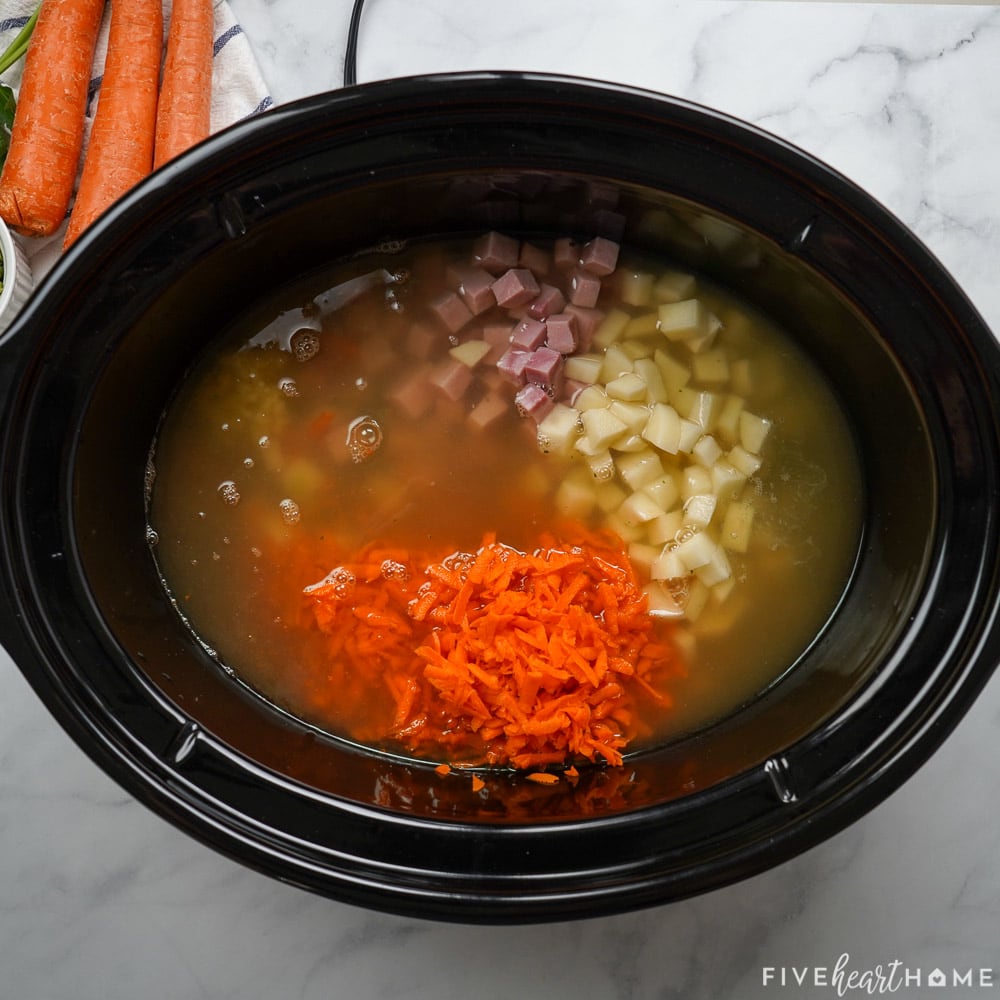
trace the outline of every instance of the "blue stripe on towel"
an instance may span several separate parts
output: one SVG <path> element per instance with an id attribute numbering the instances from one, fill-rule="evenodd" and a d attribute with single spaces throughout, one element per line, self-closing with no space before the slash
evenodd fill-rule
<path id="1" fill-rule="evenodd" d="M 9 18 L 0 20 L 0 33 L 15 29 L 20 29 L 24 27 L 29 19 L 29 16 L 21 16 L 19 17 Z"/>
<path id="2" fill-rule="evenodd" d="M 213 56 L 217 56 L 222 48 L 233 38 L 242 33 L 242 27 L 238 24 L 234 24 L 217 38 L 214 43 L 213 50 Z"/>

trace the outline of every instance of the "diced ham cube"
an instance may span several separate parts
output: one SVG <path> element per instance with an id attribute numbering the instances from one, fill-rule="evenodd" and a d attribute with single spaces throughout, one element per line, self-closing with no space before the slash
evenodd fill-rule
<path id="1" fill-rule="evenodd" d="M 575 317 L 578 342 L 578 349 L 582 351 L 589 351 L 593 337 L 605 315 L 601 310 L 579 306 L 570 304 L 566 307 L 565 312 Z"/>
<path id="2" fill-rule="evenodd" d="M 525 366 L 524 373 L 527 382 L 538 385 L 547 391 L 551 395 L 557 394 L 562 385 L 564 360 L 562 355 L 548 347 L 543 346 L 531 353 Z"/>
<path id="3" fill-rule="evenodd" d="M 432 394 L 433 390 L 429 378 L 428 367 L 420 366 L 397 383 L 389 392 L 389 397 L 405 416 L 411 419 L 416 419 L 424 415 L 430 407 L 433 398 Z"/>
<path id="4" fill-rule="evenodd" d="M 514 328 L 510 338 L 510 343 L 516 350 L 533 351 L 546 342 L 547 328 L 545 323 L 533 318 L 524 318 Z"/>
<path id="5" fill-rule="evenodd" d="M 518 240 L 495 231 L 492 231 L 479 238 L 473 246 L 473 259 L 477 264 L 493 274 L 499 274 L 517 266 L 519 258 L 520 244 Z"/>
<path id="6" fill-rule="evenodd" d="M 498 393 L 491 392 L 486 395 L 473 407 L 468 416 L 468 423 L 477 430 L 482 430 L 494 424 L 509 411 L 510 403 L 506 397 Z"/>
<path id="7" fill-rule="evenodd" d="M 456 264 L 448 268 L 448 277 L 460 297 L 472 314 L 478 316 L 493 306 L 496 301 L 492 289 L 493 277 L 484 268 Z"/>
<path id="8" fill-rule="evenodd" d="M 527 308 L 528 314 L 537 318 L 543 319 L 554 313 L 560 312 L 566 304 L 565 299 L 561 291 L 554 286 L 543 283 L 540 287 L 539 295 L 529 302 Z"/>
<path id="9" fill-rule="evenodd" d="M 568 296 L 571 303 L 580 307 L 590 308 L 596 305 L 601 288 L 601 280 L 596 276 L 578 267 L 573 273 L 570 279 Z"/>
<path id="10" fill-rule="evenodd" d="M 482 339 L 490 346 L 490 350 L 484 359 L 484 363 L 495 364 L 511 346 L 511 339 L 513 328 L 509 322 L 492 322 L 484 325 L 482 331 Z"/>
<path id="11" fill-rule="evenodd" d="M 406 337 L 406 351 L 411 357 L 422 360 L 426 360 L 433 356 L 443 345 L 445 338 L 443 333 L 426 323 L 418 322 L 412 325 Z"/>
<path id="12" fill-rule="evenodd" d="M 551 265 L 550 255 L 543 249 L 525 242 L 521 247 L 518 262 L 519 266 L 530 270 L 537 276 L 543 276 L 548 273 Z"/>
<path id="13" fill-rule="evenodd" d="M 586 271 L 599 276 L 607 276 L 615 271 L 620 249 L 619 243 L 601 237 L 597 237 L 583 246 L 580 258 L 580 265 Z"/>
<path id="14" fill-rule="evenodd" d="M 556 240 L 554 245 L 553 258 L 556 269 L 563 271 L 571 271 L 579 265 L 579 245 L 569 237 L 564 237 Z"/>
<path id="15" fill-rule="evenodd" d="M 494 281 L 492 288 L 498 304 L 502 307 L 509 308 L 524 305 L 536 297 L 540 291 L 539 286 L 533 274 L 525 268 L 511 268 Z"/>
<path id="16" fill-rule="evenodd" d="M 472 313 L 456 292 L 449 291 L 440 296 L 431 303 L 430 309 L 450 333 L 456 333 L 473 318 Z"/>
<path id="17" fill-rule="evenodd" d="M 458 401 L 465 394 L 472 382 L 474 377 L 471 369 L 460 361 L 449 357 L 445 360 L 435 365 L 430 374 L 430 382 L 432 386 L 440 391 L 447 398 L 453 401 Z"/>
<path id="18" fill-rule="evenodd" d="M 499 373 L 503 376 L 505 380 L 516 386 L 522 386 L 525 381 L 525 368 L 532 352 L 517 350 L 511 348 L 501 357 L 496 366 Z"/>
<path id="19" fill-rule="evenodd" d="M 578 348 L 577 321 L 576 316 L 570 313 L 558 313 L 547 318 L 546 323 L 546 346 L 564 356 L 572 353 Z"/>
<path id="20" fill-rule="evenodd" d="M 515 405 L 519 414 L 524 417 L 531 417 L 537 424 L 554 408 L 555 402 L 540 386 L 529 383 L 522 387 L 515 396 Z"/>

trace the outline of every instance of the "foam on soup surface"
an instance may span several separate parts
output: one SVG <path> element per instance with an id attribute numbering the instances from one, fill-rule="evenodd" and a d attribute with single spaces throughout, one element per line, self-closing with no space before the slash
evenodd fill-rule
<path id="1" fill-rule="evenodd" d="M 791 667 L 828 618 L 850 574 L 860 531 L 862 489 L 850 429 L 822 376 L 789 337 L 745 304 L 665 262 L 629 258 L 606 239 L 535 246 L 494 232 L 471 244 L 429 245 L 345 265 L 243 321 L 201 360 L 167 413 L 154 449 L 148 525 L 162 576 L 181 614 L 223 666 L 281 708 L 331 733 L 438 761 L 511 766 L 540 771 L 583 763 L 621 764 L 623 753 L 704 727 L 754 698 Z"/>

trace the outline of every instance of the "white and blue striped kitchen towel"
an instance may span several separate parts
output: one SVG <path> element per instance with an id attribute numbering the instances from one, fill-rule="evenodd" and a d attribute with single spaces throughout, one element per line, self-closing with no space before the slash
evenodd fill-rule
<path id="1" fill-rule="evenodd" d="M 248 40 L 226 0 L 216 0 L 214 7 L 215 16 L 211 127 L 214 132 L 252 115 L 265 111 L 273 102 Z M 26 22 L 37 5 L 38 0 L 0 0 L 0 52 L 4 51 Z M 53 263 L 61 248 L 62 232 L 43 240 L 18 239 L 32 263 L 32 270 L 36 281 Z M 91 81 L 91 97 L 88 108 L 87 133 L 98 100 L 106 50 L 110 15 L 110 3 L 105 13 L 96 49 Z M 23 59 L 0 77 L 0 81 L 17 91 L 23 65 Z M 164 31 L 168 28 L 171 0 L 164 0 Z"/>

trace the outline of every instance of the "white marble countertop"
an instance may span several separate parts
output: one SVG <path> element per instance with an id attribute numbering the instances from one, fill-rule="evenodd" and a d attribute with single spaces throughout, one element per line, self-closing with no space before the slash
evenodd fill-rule
<path id="1" fill-rule="evenodd" d="M 1000 729 L 1000 682 L 994 680 L 939 753 L 898 792 L 851 828 L 775 870 L 700 898 L 626 915 L 539 927 L 461 927 L 380 915 L 322 899 L 251 872 L 195 842 L 131 799 L 92 765 L 51 719 L 6 656 L 0 653 L 0 996 L 20 1000 L 204 998 L 377 998 L 503 1000 L 538 997 L 618 1000 L 837 996 L 822 980 L 845 953 L 853 970 L 908 969 L 911 983 L 884 981 L 881 991 L 908 996 L 964 996 L 1000 989 L 1000 765 L 993 742 Z M 708 104 L 767 128 L 811 151 L 864 186 L 916 231 L 958 279 L 994 329 L 1000 331 L 1000 85 L 1000 11 L 997 7 L 705 0 L 548 0 L 506 0 L 500 5 L 439 0 L 368 0 L 359 52 L 359 79 L 474 67 L 566 72 L 640 85 Z M 231 0 L 277 103 L 340 85 L 350 0 Z M 948 989 L 928 988 L 928 976 L 940 967 L 953 983 Z"/>

